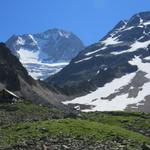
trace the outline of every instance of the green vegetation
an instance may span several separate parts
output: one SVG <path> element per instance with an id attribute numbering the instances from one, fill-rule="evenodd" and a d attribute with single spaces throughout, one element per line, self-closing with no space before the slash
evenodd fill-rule
<path id="1" fill-rule="evenodd" d="M 62 134 L 68 136 L 82 139 L 83 138 L 92 138 L 95 140 L 109 139 L 115 136 L 120 137 L 122 137 L 126 139 L 129 139 L 137 143 L 142 142 L 147 142 L 150 140 L 149 138 L 137 133 L 118 127 L 102 124 L 98 124 L 98 123 L 85 120 L 81 120 L 77 119 L 78 120 L 70 119 L 65 119 L 63 120 L 43 121 L 23 123 L 11 126 L 6 126 L 2 128 L 1 128 L 0 132 L 2 137 L 0 140 L 0 145 L 5 146 L 12 145 L 18 143 L 34 138 L 39 138 L 45 136 L 58 136 Z"/>
<path id="2" fill-rule="evenodd" d="M 58 145 L 66 142 L 66 145 L 73 146 L 69 149 L 75 149 L 77 144 L 79 145 L 78 149 L 87 144 L 86 150 L 90 146 L 88 145 L 93 145 L 93 148 L 98 146 L 98 145 L 102 146 L 109 145 L 106 149 L 111 149 L 119 147 L 124 147 L 128 150 L 139 150 L 137 149 L 145 150 L 141 148 L 144 144 L 150 145 L 150 114 L 138 113 L 116 112 L 100 112 L 82 113 L 76 116 L 76 119 L 73 119 L 71 114 L 70 116 L 59 110 L 55 109 L 51 109 L 47 107 L 31 103 L 32 102 L 20 102 L 13 104 L 0 104 L 0 150 L 8 147 L 11 148 L 16 145 L 20 145 L 24 143 L 31 141 L 32 144 L 26 144 L 26 148 L 30 145 L 34 145 L 34 148 L 41 149 L 40 146 L 36 147 L 39 143 L 48 143 L 52 146 L 52 141 Z M 101 143 L 95 143 L 99 141 Z M 63 149 L 62 147 L 57 149 Z M 68 116 L 68 118 L 64 117 Z M 32 149 L 33 147 L 29 148 Z M 47 140 L 50 139 L 50 141 Z"/>
<path id="3" fill-rule="evenodd" d="M 81 118 L 83 119 L 87 119 L 93 121 L 99 122 L 100 123 L 107 124 L 115 126 L 118 126 L 124 128 L 141 133 L 150 137 L 150 114 L 138 113 L 118 112 L 94 112 L 92 113 L 82 113 Z"/>
<path id="4" fill-rule="evenodd" d="M 19 102 L 12 104 L 0 104 L 0 126 L 7 124 L 7 125 L 9 124 L 23 122 L 30 121 L 47 120 L 55 118 L 63 118 L 63 112 L 59 110 L 55 109 L 49 109 L 48 107 L 40 105 L 34 104 L 28 101 L 24 102 Z"/>

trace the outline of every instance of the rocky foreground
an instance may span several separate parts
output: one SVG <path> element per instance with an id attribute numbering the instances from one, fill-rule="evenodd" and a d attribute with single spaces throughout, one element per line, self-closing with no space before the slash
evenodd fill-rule
<path id="1" fill-rule="evenodd" d="M 33 149 L 40 150 L 128 150 L 133 149 L 132 147 L 136 145 L 137 150 L 149 150 L 150 148 L 149 146 L 144 143 L 145 144 L 142 144 L 132 143 L 132 146 L 130 140 L 125 140 L 122 138 L 115 137 L 111 140 L 93 141 L 93 139 L 78 139 L 66 137 L 61 136 L 59 137 L 44 137 L 39 140 L 34 139 L 24 143 L 25 144 L 20 145 L 16 145 L 10 148 L 6 148 L 5 150 L 29 150 Z"/>
<path id="2" fill-rule="evenodd" d="M 41 105 L 37 105 L 29 102 L 19 102 L 12 104 L 0 104 L 0 150 L 150 150 L 150 115 L 142 113 L 113 112 L 104 112 L 82 113 L 71 114 L 55 109 L 50 109 L 46 107 Z"/>

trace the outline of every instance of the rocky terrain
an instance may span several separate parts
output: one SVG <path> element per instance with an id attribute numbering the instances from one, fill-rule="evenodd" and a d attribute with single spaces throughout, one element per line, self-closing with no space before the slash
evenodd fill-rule
<path id="1" fill-rule="evenodd" d="M 124 150 L 128 150 L 133 149 L 133 145 L 135 145 L 138 143 L 132 143 L 132 147 L 130 143 L 132 141 L 125 139 L 127 140 L 125 140 L 121 138 L 115 138 L 111 140 L 94 141 L 90 139 L 87 138 L 78 140 L 79 139 L 73 138 L 71 138 L 63 136 L 58 136 L 60 137 L 48 137 L 42 138 L 39 140 L 35 140 L 35 139 L 24 143 L 23 145 L 17 145 L 10 148 L 6 148 L 3 150 L 25 150 L 36 149 L 43 150 L 47 149 L 52 150 L 82 150 L 80 149 L 87 150 Z M 145 144 L 138 144 L 140 145 L 136 146 L 136 150 L 147 150 L 149 149 L 149 145 Z"/>
<path id="2" fill-rule="evenodd" d="M 80 113 L 72 115 L 56 109 L 50 109 L 44 106 L 39 105 L 31 103 L 32 102 L 23 101 L 12 104 L 0 104 L 0 150 L 28 150 L 33 149 L 38 150 L 43 150 L 47 149 L 54 150 L 82 150 L 80 149 L 89 150 L 103 150 L 107 149 L 112 150 L 150 150 L 150 132 L 149 128 L 150 122 L 150 114 L 138 113 L 114 112 L 104 112 L 84 113 Z"/>

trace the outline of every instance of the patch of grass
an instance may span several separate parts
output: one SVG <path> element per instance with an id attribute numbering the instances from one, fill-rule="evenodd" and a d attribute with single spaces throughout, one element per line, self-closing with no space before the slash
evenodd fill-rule
<path id="1" fill-rule="evenodd" d="M 103 143 L 103 140 L 107 142 L 114 143 L 117 139 L 122 140 L 119 144 L 127 144 L 132 149 L 139 149 L 136 147 L 143 145 L 144 142 L 149 144 L 150 138 L 150 114 L 139 113 L 117 112 L 96 112 L 82 113 L 77 117 L 70 114 L 69 113 L 68 117 L 73 119 L 64 119 L 65 115 L 62 111 L 55 109 L 50 109 L 47 107 L 40 105 L 34 104 L 25 100 L 24 102 L 19 102 L 12 104 L 0 104 L 0 148 L 8 147 L 12 148 L 13 145 L 21 144 L 30 141 L 34 140 L 38 143 L 44 137 L 57 139 L 62 137 L 63 140 L 68 137 L 74 140 L 78 140 L 86 141 L 94 142 L 99 141 Z"/>
<path id="2" fill-rule="evenodd" d="M 46 136 L 57 136 L 64 135 L 76 138 L 91 138 L 95 140 L 99 140 L 110 139 L 114 137 L 122 137 L 129 140 L 139 143 L 145 142 L 149 142 L 150 139 L 147 137 L 138 133 L 133 132 L 122 128 L 120 127 L 103 124 L 98 123 L 86 120 L 82 120 L 78 119 L 74 120 L 75 119 L 64 119 L 62 120 L 41 121 L 33 122 L 20 123 L 15 125 L 2 127 L 0 130 L 0 137 L 1 135 L 0 141 L 0 145 L 4 147 L 5 147 L 19 143 L 21 143 L 24 141 L 35 138 L 40 138 Z"/>
<path id="3" fill-rule="evenodd" d="M 117 126 L 128 129 L 145 134 L 145 135 L 149 135 L 150 133 L 150 114 L 138 113 L 119 112 L 91 112 L 87 113 L 82 113 L 81 118 L 93 121 L 100 123 L 107 124 L 115 126 Z"/>
<path id="4" fill-rule="evenodd" d="M 61 118 L 63 118 L 63 114 L 65 114 L 61 111 L 56 109 L 51 109 L 45 106 L 40 105 L 31 103 L 32 102 L 24 101 L 23 102 L 19 102 L 12 104 L 0 104 L 0 126 L 7 124 L 17 123 L 22 122 L 28 121 L 43 120 Z"/>

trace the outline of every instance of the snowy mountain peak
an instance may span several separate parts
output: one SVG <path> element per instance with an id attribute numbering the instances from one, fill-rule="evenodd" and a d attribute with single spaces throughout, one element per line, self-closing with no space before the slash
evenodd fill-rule
<path id="1" fill-rule="evenodd" d="M 44 32 L 44 34 L 49 35 L 54 37 L 59 37 L 59 36 L 67 38 L 68 38 L 74 33 L 69 32 L 59 29 L 58 29 L 54 28 L 56 29 L 51 29 Z M 57 38 L 55 38 L 55 39 L 56 39 Z"/>
<path id="2" fill-rule="evenodd" d="M 23 49 L 29 51 L 39 51 L 39 55 L 41 53 L 45 53 L 46 56 L 47 54 L 47 61 L 51 62 L 70 61 L 72 57 L 73 57 L 80 51 L 84 48 L 84 46 L 80 39 L 75 35 L 73 33 L 69 32 L 59 29 L 51 29 L 41 33 L 33 34 L 15 35 L 10 38 L 6 43 L 7 45 L 12 51 L 14 54 L 14 52 L 20 55 L 20 49 Z M 44 61 L 46 60 L 42 60 L 40 61 Z M 41 58 L 40 58 L 38 59 L 43 59 Z M 44 54 L 40 55 L 41 56 Z"/>
<path id="3" fill-rule="evenodd" d="M 64 38 L 70 38 L 73 34 L 73 33 L 65 31 L 66 30 L 59 29 L 53 28 L 55 29 L 50 29 L 42 33 L 35 34 L 33 35 L 37 38 L 41 38 L 47 40 L 51 39 L 55 40 L 59 40 L 57 39 L 61 37 Z"/>
<path id="4" fill-rule="evenodd" d="M 45 67 L 47 70 L 47 64 L 55 63 L 59 63 L 60 67 L 57 66 L 56 68 L 50 68 L 50 74 L 46 71 L 47 75 L 45 76 L 45 72 L 43 77 L 42 78 L 46 78 L 49 75 L 58 71 L 66 64 L 82 50 L 84 49 L 84 46 L 82 42 L 77 36 L 70 32 L 65 31 L 60 29 L 51 29 L 44 32 L 35 34 L 14 35 L 9 39 L 6 41 L 6 45 L 11 49 L 12 53 L 19 57 L 20 60 L 24 65 L 32 76 L 33 74 L 35 78 L 35 74 L 39 74 L 40 74 L 40 78 L 41 76 L 41 70 L 37 73 L 37 64 L 38 64 L 43 68 L 44 63 L 45 63 Z M 38 75 L 36 75 L 36 78 L 38 78 Z"/>

